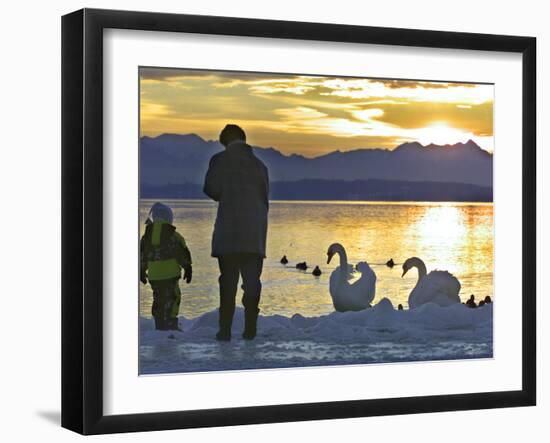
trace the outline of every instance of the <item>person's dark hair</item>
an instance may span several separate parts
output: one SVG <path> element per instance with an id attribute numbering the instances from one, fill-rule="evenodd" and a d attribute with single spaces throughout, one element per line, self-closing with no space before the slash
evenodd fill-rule
<path id="1" fill-rule="evenodd" d="M 244 130 L 237 125 L 229 124 L 221 131 L 219 139 L 221 144 L 227 147 L 228 144 L 234 141 L 239 140 L 246 141 L 246 136 Z"/>

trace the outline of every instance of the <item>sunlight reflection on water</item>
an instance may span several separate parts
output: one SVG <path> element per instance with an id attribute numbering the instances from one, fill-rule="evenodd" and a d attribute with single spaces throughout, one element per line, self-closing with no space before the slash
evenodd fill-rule
<path id="1" fill-rule="evenodd" d="M 435 269 L 448 270 L 458 278 L 462 284 L 461 297 L 465 301 L 473 292 L 477 299 L 493 294 L 493 204 L 447 203 L 342 202 L 271 202 L 269 218 L 268 249 L 262 277 L 263 285 L 261 307 L 263 315 L 279 314 L 289 316 L 298 312 L 305 316 L 314 316 L 332 312 L 333 308 L 328 288 L 330 272 L 339 264 L 337 259 L 326 265 L 326 250 L 331 243 L 340 242 L 346 247 L 350 264 L 367 260 L 377 274 L 377 289 L 374 304 L 382 297 L 389 297 L 395 306 L 401 302 L 406 308 L 408 295 L 415 284 L 418 275 L 414 271 L 401 278 L 401 264 L 407 257 L 418 256 L 424 260 L 429 271 Z M 192 285 L 181 283 L 182 299 L 180 314 L 192 319 L 218 307 L 217 261 L 210 256 L 210 244 L 216 209 L 215 203 L 204 200 L 171 200 L 163 202 L 173 207 L 176 227 L 185 238 L 192 253 L 194 265 Z M 140 285 L 140 315 L 150 316 L 152 294 L 149 286 Z M 140 204 L 141 235 L 144 229 L 143 223 L 153 201 L 142 200 Z M 311 268 L 307 273 L 296 270 L 294 264 L 305 260 Z M 310 274 L 315 265 L 319 265 L 323 273 L 318 279 Z M 285 254 L 291 262 L 286 266 L 280 265 L 279 259 Z M 391 257 L 397 264 L 392 270 L 384 265 Z"/>

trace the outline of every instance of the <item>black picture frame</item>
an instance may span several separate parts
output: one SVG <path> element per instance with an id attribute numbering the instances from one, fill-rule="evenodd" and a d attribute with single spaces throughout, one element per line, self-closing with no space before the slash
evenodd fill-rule
<path id="1" fill-rule="evenodd" d="M 310 420 L 524 406 L 536 405 L 536 38 L 527 37 L 432 31 L 207 16 L 83 9 L 64 16 L 62 24 L 62 426 L 83 434 L 93 434 Z M 521 54 L 523 67 L 522 128 L 523 187 L 522 328 L 522 389 L 512 391 L 298 404 L 291 404 L 107 416 L 103 413 L 103 301 L 102 297 L 103 139 L 103 31 L 109 28 L 275 38 L 507 52 Z"/>

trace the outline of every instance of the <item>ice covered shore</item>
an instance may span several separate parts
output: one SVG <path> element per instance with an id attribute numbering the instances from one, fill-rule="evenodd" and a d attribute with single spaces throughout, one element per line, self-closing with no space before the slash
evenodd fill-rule
<path id="1" fill-rule="evenodd" d="M 379 304 L 365 311 L 341 313 L 336 312 L 318 317 L 306 317 L 296 314 L 290 318 L 279 315 L 260 317 L 258 325 L 258 336 L 253 342 L 245 342 L 240 336 L 243 326 L 243 309 L 237 309 L 233 326 L 233 340 L 228 343 L 218 343 L 214 338 L 217 328 L 217 311 L 212 311 L 194 319 L 179 318 L 183 332 L 155 331 L 152 319 L 140 317 L 140 374 L 263 368 L 272 368 L 430 360 L 441 360 L 492 357 L 493 304 L 474 309 L 459 304 L 444 309 L 431 303 L 412 310 L 396 311 L 389 300 L 383 299 Z"/>

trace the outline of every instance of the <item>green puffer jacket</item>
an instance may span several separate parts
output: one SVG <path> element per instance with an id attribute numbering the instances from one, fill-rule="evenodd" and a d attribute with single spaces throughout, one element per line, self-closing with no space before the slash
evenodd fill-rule
<path id="1" fill-rule="evenodd" d="M 184 238 L 177 232 L 174 226 L 164 221 L 157 221 L 148 224 L 140 243 L 140 251 L 141 271 L 142 275 L 147 271 L 147 276 L 150 281 L 164 280 L 181 277 L 181 268 L 187 269 L 192 263 L 191 255 Z"/>

